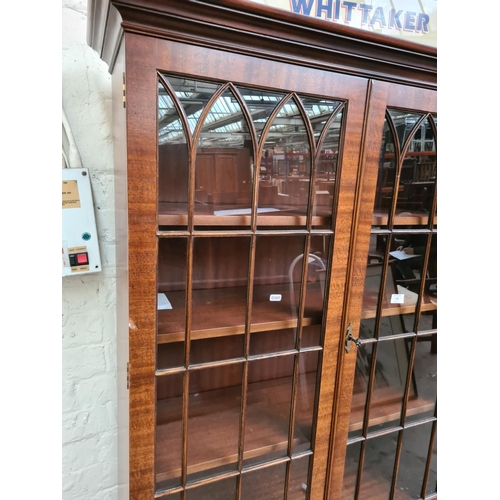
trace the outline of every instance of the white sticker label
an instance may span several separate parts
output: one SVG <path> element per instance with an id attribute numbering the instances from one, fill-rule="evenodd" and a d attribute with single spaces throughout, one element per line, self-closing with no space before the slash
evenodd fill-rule
<path id="1" fill-rule="evenodd" d="M 172 306 L 165 293 L 158 293 L 158 310 L 167 310 L 172 309 Z"/>
<path id="2" fill-rule="evenodd" d="M 269 300 L 272 301 L 281 301 L 282 297 L 282 295 L 280 294 L 271 294 Z"/>
<path id="3" fill-rule="evenodd" d="M 391 304 L 402 304 L 404 303 L 405 295 L 403 294 L 392 294 L 391 297 Z"/>

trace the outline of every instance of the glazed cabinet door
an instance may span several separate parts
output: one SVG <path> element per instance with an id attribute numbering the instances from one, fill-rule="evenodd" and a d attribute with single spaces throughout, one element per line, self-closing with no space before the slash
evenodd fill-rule
<path id="1" fill-rule="evenodd" d="M 126 34 L 126 62 L 129 225 L 130 328 L 130 494 L 133 499 L 299 500 L 323 498 L 329 465 L 330 433 L 351 231 L 367 91 L 367 80 L 287 64 L 214 50 Z"/>
<path id="2" fill-rule="evenodd" d="M 358 222 L 353 251 L 353 259 L 346 321 L 356 342 L 350 340 L 342 353 L 340 377 L 337 387 L 332 472 L 329 493 L 330 500 L 385 500 L 428 499 L 436 497 L 437 294 L 437 133 L 436 92 L 377 82 L 372 87 L 368 108 L 367 131 L 357 211 Z"/>

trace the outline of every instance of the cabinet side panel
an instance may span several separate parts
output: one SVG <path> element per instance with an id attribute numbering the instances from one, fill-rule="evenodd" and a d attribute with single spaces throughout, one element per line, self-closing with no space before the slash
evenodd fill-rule
<path id="1" fill-rule="evenodd" d="M 130 325 L 129 336 L 130 358 L 129 362 L 130 396 L 130 498 L 137 500 L 154 498 L 155 387 L 156 317 L 157 300 L 156 294 L 157 244 L 156 234 L 157 220 L 157 127 L 156 123 L 157 105 L 157 78 L 152 51 L 148 49 L 148 39 L 136 36 L 133 40 L 126 34 L 126 84 L 128 207 L 129 291 Z"/>

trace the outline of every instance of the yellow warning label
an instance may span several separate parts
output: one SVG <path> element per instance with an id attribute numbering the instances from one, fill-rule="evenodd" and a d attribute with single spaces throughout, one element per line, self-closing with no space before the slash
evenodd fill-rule
<path id="1" fill-rule="evenodd" d="M 81 208 L 77 181 L 75 180 L 62 180 L 62 208 Z"/>
<path id="2" fill-rule="evenodd" d="M 71 270 L 72 273 L 78 272 L 89 271 L 89 266 L 79 266 L 77 267 L 72 267 Z"/>
<path id="3" fill-rule="evenodd" d="M 85 246 L 79 246 L 77 247 L 71 247 L 67 249 L 68 253 L 68 254 L 81 253 L 87 252 L 87 247 Z"/>

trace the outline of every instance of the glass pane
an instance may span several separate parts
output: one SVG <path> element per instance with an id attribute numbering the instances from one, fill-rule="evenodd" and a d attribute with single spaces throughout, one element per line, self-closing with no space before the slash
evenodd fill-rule
<path id="1" fill-rule="evenodd" d="M 271 236 L 257 235 L 256 247 L 252 315 L 252 335 L 250 345 L 251 355 L 295 348 L 297 340 L 296 330 L 302 278 L 305 236 Z M 302 347 L 320 345 L 320 326 L 322 321 L 324 292 L 328 285 L 325 285 L 328 254 L 330 250 L 330 236 L 312 237 L 308 262 L 302 337 Z M 267 333 L 258 334 L 259 330 Z"/>
<path id="2" fill-rule="evenodd" d="M 427 224 L 433 200 L 436 182 L 436 147 L 433 129 L 427 118 L 421 124 L 408 139 L 409 143 L 408 148 L 403 160 L 397 202 L 396 212 L 400 217 L 412 215 L 415 219 L 414 224 Z"/>
<path id="3" fill-rule="evenodd" d="M 373 352 L 373 348 L 375 344 L 372 343 L 363 344 L 357 349 L 355 374 L 354 381 L 349 424 L 349 438 L 358 437 L 362 435 L 367 393 L 370 379 L 370 374 Z"/>
<path id="4" fill-rule="evenodd" d="M 230 365 L 190 371 L 189 376 L 188 435 L 188 450 L 187 454 L 188 468 L 188 481 L 194 480 L 230 470 L 235 470 L 237 466 L 241 401 L 241 388 L 243 365 L 239 363 Z"/>
<path id="5" fill-rule="evenodd" d="M 410 137 L 414 134 L 416 125 L 423 115 L 419 113 L 414 113 L 402 110 L 389 109 L 388 112 L 395 128 L 397 140 L 399 144 L 400 149 L 402 149 Z"/>
<path id="6" fill-rule="evenodd" d="M 304 314 L 305 318 L 311 318 L 317 315 L 319 311 L 323 312 L 325 300 L 325 295 L 328 290 L 328 283 L 326 282 L 327 270 L 329 266 L 331 237 L 332 236 L 326 235 L 320 236 L 311 236 L 308 261 L 307 278 L 307 282 L 305 294 L 305 310 Z M 294 276 L 298 276 L 298 272 L 302 264 L 302 258 L 295 264 Z M 303 321 L 305 326 L 311 323 L 307 321 Z M 303 338 L 305 337 L 303 331 Z"/>
<path id="7" fill-rule="evenodd" d="M 363 302 L 359 336 L 363 339 L 371 338 L 375 337 L 378 332 L 376 330 L 376 322 L 377 308 L 382 281 L 384 266 L 384 258 L 387 239 L 386 235 L 371 234 L 370 242 L 363 297 Z"/>
<path id="8" fill-rule="evenodd" d="M 293 98 L 285 102 L 275 118 L 265 138 L 264 151 L 272 151 L 273 175 L 272 180 L 260 179 L 259 184 L 258 214 L 257 225 L 273 225 L 277 215 L 290 218 L 290 224 L 297 225 L 297 215 L 303 216 L 299 219 L 300 225 L 305 225 L 309 195 L 309 189 L 311 173 L 311 160 L 309 139 L 304 121 L 297 104 Z M 270 220 L 268 215 L 262 216 L 269 213 L 275 214 Z"/>
<path id="9" fill-rule="evenodd" d="M 302 260 L 305 244 L 305 236 L 265 236 L 257 235 L 256 247 L 252 313 L 252 332 L 267 331 L 271 341 L 273 336 L 281 334 L 275 330 L 281 330 L 287 328 L 297 328 L 297 314 L 301 285 Z M 310 316 L 306 319 L 306 324 L 321 323 L 321 309 L 308 312 Z"/>
<path id="10" fill-rule="evenodd" d="M 419 322 L 418 331 L 419 333 L 424 332 L 431 330 L 435 330 L 437 327 L 437 308 L 436 310 L 426 311 L 422 311 Z M 430 299 L 430 303 L 437 307 L 437 298 L 431 295 Z M 436 304 L 433 303 L 436 302 Z"/>
<path id="11" fill-rule="evenodd" d="M 397 233 L 391 238 L 385 235 L 372 234 L 368 259 L 363 300 L 363 307 L 360 331 L 361 338 L 371 338 L 375 336 L 385 336 L 411 332 L 415 331 L 415 311 L 420 292 L 422 276 L 426 276 L 423 300 L 421 307 L 422 312 L 436 311 L 437 303 L 436 277 L 429 277 L 435 274 L 436 245 L 437 239 L 433 238 L 427 270 L 423 272 L 423 266 L 429 234 L 405 234 Z M 384 298 L 382 302 L 380 327 L 377 331 L 376 313 L 380 297 L 380 290 L 384 272 L 386 273 Z M 388 265 L 383 261 L 388 240 L 391 246 Z"/>
<path id="12" fill-rule="evenodd" d="M 295 356 L 289 355 L 258 360 L 253 360 L 248 363 L 248 387 L 245 420 L 244 453 L 244 462 L 245 466 L 287 456 L 288 438 L 290 423 L 290 410 L 294 362 Z"/>
<path id="13" fill-rule="evenodd" d="M 167 225 L 187 225 L 188 201 L 189 157 L 188 147 L 183 123 L 170 95 L 160 82 L 158 89 L 158 212 L 159 216 L 158 221 L 160 226 Z"/>
<path id="14" fill-rule="evenodd" d="M 417 126 L 417 122 L 421 119 L 423 115 L 401 111 L 389 110 L 397 135 L 396 144 L 387 119 L 384 128 L 376 196 L 374 219 L 373 224 L 383 227 L 387 225 L 389 212 L 394 200 L 394 191 L 397 186 L 397 199 L 394 225 L 424 225 L 428 224 L 430 210 L 432 206 L 436 182 L 436 143 L 433 130 L 430 121 L 426 119 Z M 395 187 L 396 176 L 399 171 L 399 183 Z M 400 153 L 398 157 L 398 144 Z"/>
<path id="15" fill-rule="evenodd" d="M 340 101 L 333 101 L 324 99 L 305 96 L 300 96 L 301 101 L 305 109 L 311 123 L 316 143 L 318 143 L 324 128 L 329 119 L 331 118 L 332 114 L 340 104 Z M 329 149 L 335 151 L 331 146 L 334 144 L 329 141 L 333 138 L 333 134 L 329 140 L 324 141 L 324 147 Z M 330 127 L 330 128 L 332 132 L 332 127 Z"/>
<path id="16" fill-rule="evenodd" d="M 167 80 L 174 91 L 178 100 L 183 107 L 187 118 L 191 134 L 193 133 L 198 122 L 199 117 L 208 101 L 211 99 L 215 92 L 219 88 L 219 84 L 182 77 L 164 75 Z"/>
<path id="17" fill-rule="evenodd" d="M 195 238 L 193 250 L 193 287 L 192 300 L 191 351 L 190 364 L 244 356 L 243 352 L 247 296 L 247 285 L 250 239 L 246 237 L 215 237 L 213 238 Z M 223 343 L 219 338 L 225 338 Z M 224 348 L 220 347 L 224 342 Z M 199 341 L 205 339 L 204 343 Z"/>
<path id="18" fill-rule="evenodd" d="M 406 381 L 408 375 L 409 353 L 408 339 L 393 340 L 381 341 L 377 343 L 376 366 L 370 405 L 369 432 L 373 432 L 381 429 L 400 425 L 401 411 Z M 410 391 L 410 397 L 415 396 L 415 388 L 412 383 Z"/>
<path id="19" fill-rule="evenodd" d="M 342 489 L 341 500 L 354 500 L 359 462 L 361 443 L 357 442 L 358 443 L 348 444 L 346 452 L 346 459 L 345 463 L 343 484 Z"/>
<path id="20" fill-rule="evenodd" d="M 401 411 L 408 370 L 409 358 L 409 347 L 407 339 L 399 339 L 395 340 L 386 340 L 362 345 L 357 351 L 356 365 L 349 430 L 349 438 L 361 436 L 365 416 L 366 400 L 369 388 L 371 383 L 371 393 L 368 430 L 372 432 L 400 425 Z M 413 400 L 417 396 L 415 384 L 411 384 L 409 399 Z M 374 377 L 372 382 L 370 377 L 375 349 L 376 353 Z"/>
<path id="21" fill-rule="evenodd" d="M 296 339 L 296 328 L 290 328 L 268 332 L 270 331 L 252 333 L 250 344 L 250 355 L 252 356 L 261 354 L 265 354 L 291 350 L 295 349 Z"/>
<path id="22" fill-rule="evenodd" d="M 302 353 L 299 356 L 299 362 L 296 395 L 295 417 L 294 440 L 292 446 L 292 452 L 297 453 L 311 449 L 311 444 L 315 406 L 316 386 L 318 372 L 319 352 Z"/>
<path id="23" fill-rule="evenodd" d="M 436 402 L 437 400 L 437 356 L 435 350 L 435 343 L 437 339 L 437 334 L 425 336 L 419 336 L 417 340 L 416 350 L 414 364 L 412 385 L 413 383 L 415 388 L 413 397 L 409 398 L 406 416 L 406 422 L 408 422 L 434 416 Z"/>
<path id="24" fill-rule="evenodd" d="M 243 357 L 244 347 L 244 335 L 236 335 L 234 336 L 229 336 L 209 338 L 191 341 L 191 347 L 189 361 L 190 365 L 193 365 L 223 360 L 239 358 Z"/>
<path id="25" fill-rule="evenodd" d="M 250 351 L 251 356 L 262 354 L 274 353 L 296 349 L 296 328 L 289 328 L 289 329 L 277 330 L 273 332 L 255 332 L 251 334 Z M 303 326 L 301 348 L 304 349 L 312 347 L 320 346 L 321 336 L 321 325 Z"/>
<path id="26" fill-rule="evenodd" d="M 393 133 L 386 118 L 384 124 L 381 149 L 374 207 L 373 220 L 373 224 L 383 227 L 387 226 L 388 222 L 388 217 L 392 202 L 395 179 L 396 179 L 396 155 L 397 147 Z"/>
<path id="27" fill-rule="evenodd" d="M 238 86 L 238 90 L 246 105 L 251 115 L 254 126 L 259 140 L 262 134 L 263 129 L 272 113 L 284 96 L 284 94 L 270 91 L 266 89 L 252 89 Z M 260 167 L 262 175 L 272 175 L 272 154 L 270 158 L 268 153 L 264 155 L 266 159 L 271 159 L 268 161 L 262 161 Z"/>
<path id="28" fill-rule="evenodd" d="M 157 281 L 158 297 L 158 352 L 157 365 L 159 369 L 184 366 L 184 345 L 186 321 L 186 291 L 187 261 L 187 238 L 167 238 L 158 240 L 158 277 Z"/>
<path id="29" fill-rule="evenodd" d="M 318 346 L 322 345 L 321 330 L 321 325 L 313 325 L 309 326 L 303 327 L 302 336 L 301 349 L 306 349 L 310 347 Z"/>
<path id="30" fill-rule="evenodd" d="M 242 477 L 242 491 L 241 500 L 255 500 L 259 499 L 274 500 L 283 500 L 284 496 L 284 491 L 286 467 L 286 462 L 278 465 L 269 467 L 255 471 L 244 473 Z"/>
<path id="31" fill-rule="evenodd" d="M 164 344 L 158 344 L 157 351 L 157 368 L 161 370 L 166 369 L 184 366 L 185 362 L 185 350 L 184 352 L 185 342 L 169 342 Z"/>
<path id="32" fill-rule="evenodd" d="M 416 123 L 422 115 L 408 115 L 399 111 L 400 116 L 394 119 L 400 123 L 403 119 L 407 122 L 404 134 L 405 155 L 400 159 L 400 179 L 398 190 L 395 225 L 403 224 L 424 225 L 428 224 L 429 215 L 432 205 L 435 190 L 436 176 L 436 147 L 434 135 L 430 122 L 427 118 L 416 127 Z"/>
<path id="33" fill-rule="evenodd" d="M 181 482 L 182 454 L 182 413 L 183 373 L 157 377 L 157 404 L 155 452 L 155 475 L 156 489 L 164 489 L 179 486 Z"/>
<path id="34" fill-rule="evenodd" d="M 414 322 L 416 305 L 419 297 L 419 289 L 423 255 L 406 260 L 391 260 L 388 266 L 384 300 L 382 312 L 383 318 L 379 333 L 380 337 L 389 335 L 393 335 L 410 332 L 414 331 Z"/>
<path id="35" fill-rule="evenodd" d="M 403 430 L 402 448 L 396 489 L 400 492 L 403 492 L 410 499 L 420 498 L 429 448 L 430 439 L 432 427 L 432 423 L 428 423 Z"/>
<path id="36" fill-rule="evenodd" d="M 195 225 L 249 225 L 251 212 L 252 176 L 254 150 L 249 127 L 240 105 L 232 91 L 227 88 L 212 106 L 202 126 L 198 139 L 195 170 L 195 212 L 196 216 Z"/>
<path id="37" fill-rule="evenodd" d="M 367 440 L 366 444 L 364 464 L 359 496 L 358 498 L 365 500 L 387 500 L 389 497 L 394 466 L 398 433 L 392 433 L 383 436 Z"/>
<path id="38" fill-rule="evenodd" d="M 167 500 L 181 500 L 181 494 L 179 493 L 176 493 L 169 495 L 165 497 L 161 497 L 164 498 Z"/>
<path id="39" fill-rule="evenodd" d="M 433 234 L 431 237 L 431 245 L 430 252 L 426 269 L 424 273 L 425 278 L 424 293 L 424 297 L 418 331 L 435 330 L 437 327 L 437 234 Z"/>
<path id="40" fill-rule="evenodd" d="M 318 224 L 313 224 L 314 227 L 327 227 L 331 226 L 331 219 L 333 208 L 333 203 L 335 192 L 335 185 L 337 174 L 338 158 L 338 154 L 340 146 L 340 136 L 343 113 L 341 110 L 330 124 L 325 136 L 319 146 L 320 151 L 316 166 L 315 194 L 314 198 L 313 215 L 321 218 L 322 223 Z"/>
<path id="41" fill-rule="evenodd" d="M 434 445 L 432 453 L 431 463 L 430 468 L 426 491 L 426 495 L 429 495 L 433 493 L 437 492 L 437 431 L 434 440 Z"/>
<path id="42" fill-rule="evenodd" d="M 392 249 L 397 250 L 393 255 L 400 255 L 391 261 L 393 292 L 397 294 L 399 302 L 395 308 L 391 303 L 389 310 L 397 312 L 400 318 L 400 332 L 415 332 L 414 313 L 419 296 L 423 277 L 425 285 L 421 308 L 422 312 L 435 311 L 437 306 L 436 287 L 436 246 L 437 240 L 433 237 L 429 258 L 428 267 L 424 271 L 423 266 L 427 250 L 428 234 L 396 234 L 392 241 Z M 389 275 L 387 287 L 391 286 Z M 394 333 L 399 333 L 396 326 Z M 433 275 L 431 279 L 429 272 Z"/>
<path id="43" fill-rule="evenodd" d="M 292 459 L 290 466 L 290 477 L 288 493 L 288 500 L 305 500 L 307 496 L 308 484 L 308 476 L 310 460 L 310 456 L 308 456 L 296 459 Z"/>
<path id="44" fill-rule="evenodd" d="M 224 479 L 191 489 L 187 490 L 187 500 L 236 500 L 236 487 L 237 477 L 231 477 Z"/>

